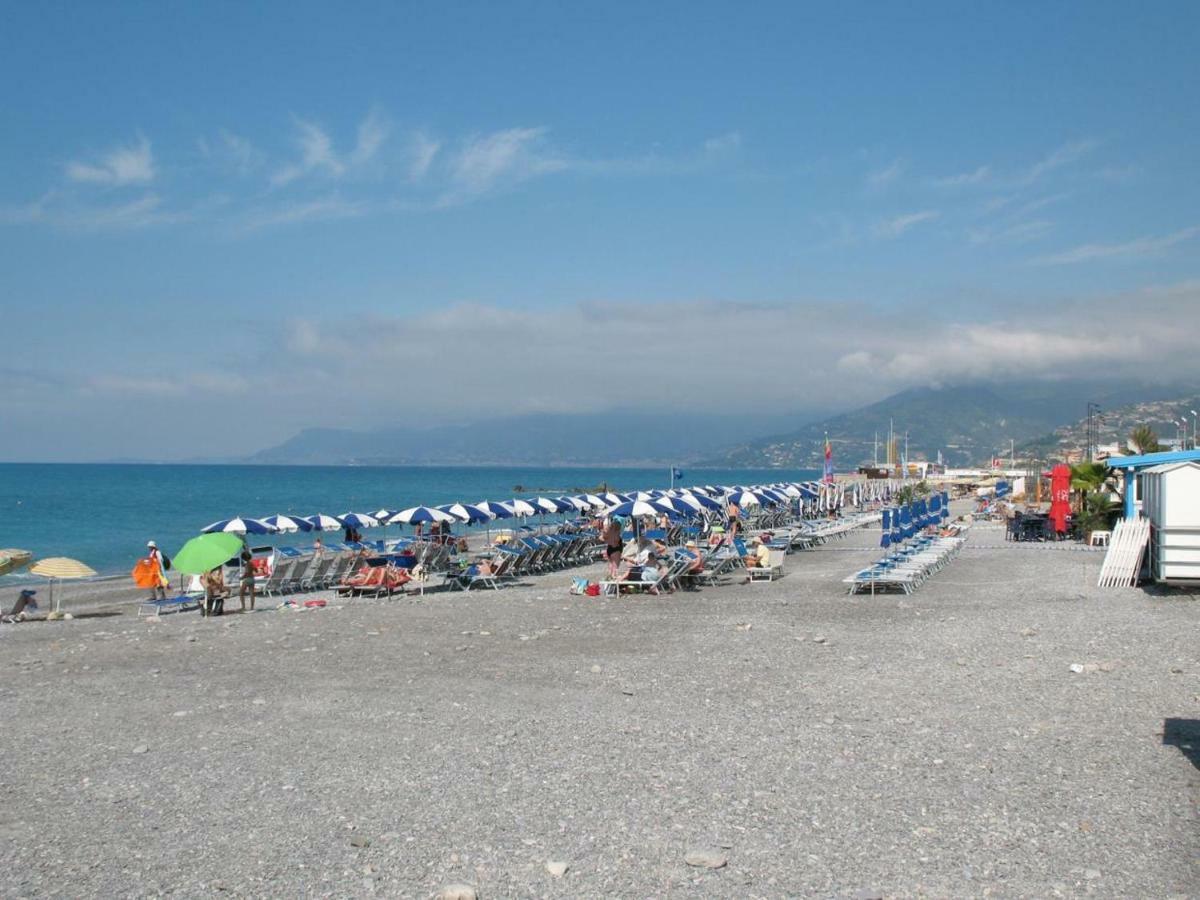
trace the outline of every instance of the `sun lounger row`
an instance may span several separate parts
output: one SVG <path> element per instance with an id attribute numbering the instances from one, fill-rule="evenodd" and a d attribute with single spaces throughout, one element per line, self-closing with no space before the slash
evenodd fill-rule
<path id="1" fill-rule="evenodd" d="M 871 566 L 843 579 L 843 583 L 849 585 L 849 593 L 872 593 L 900 591 L 909 595 L 957 555 L 966 539 L 961 536 L 927 536 L 891 553 Z"/>
<path id="2" fill-rule="evenodd" d="M 477 560 L 461 570 L 451 569 L 444 573 L 447 585 L 456 589 L 469 590 L 477 586 L 498 589 L 503 583 L 514 581 L 522 577 L 536 575 L 594 562 L 600 549 L 597 536 L 593 531 L 570 534 L 552 534 L 517 537 L 505 544 L 496 546 L 490 557 Z"/>

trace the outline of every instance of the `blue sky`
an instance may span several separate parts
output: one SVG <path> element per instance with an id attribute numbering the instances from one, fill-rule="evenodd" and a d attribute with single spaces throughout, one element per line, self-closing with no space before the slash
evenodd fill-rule
<path id="1" fill-rule="evenodd" d="M 368 427 L 406 417 L 438 422 L 516 412 L 638 406 L 823 410 L 869 401 L 912 384 L 968 378 L 1137 372 L 1194 377 L 1190 337 L 1200 322 L 1200 196 L 1195 4 L 832 4 L 257 4 L 7 5 L 0 52 L 4 141 L 0 142 L 0 297 L 6 328 L 0 458 L 184 457 L 265 446 L 306 426 Z M 1134 325 L 1116 324 L 1130 305 L 1151 313 Z M 51 401 L 63 412 L 51 421 L 40 412 Z"/>

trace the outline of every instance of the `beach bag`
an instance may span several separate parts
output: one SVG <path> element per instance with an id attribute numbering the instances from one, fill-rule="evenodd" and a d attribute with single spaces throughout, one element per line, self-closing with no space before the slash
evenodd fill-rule
<path id="1" fill-rule="evenodd" d="M 584 591 L 585 594 L 592 597 L 599 596 L 600 592 L 600 586 L 596 583 L 588 583 Z"/>
<path id="2" fill-rule="evenodd" d="M 573 595 L 584 595 L 590 582 L 585 578 L 574 578 L 570 592 Z"/>
<path id="3" fill-rule="evenodd" d="M 171 569 L 171 561 L 169 557 L 165 554 L 161 554 L 162 566 L 163 570 L 167 571 Z"/>

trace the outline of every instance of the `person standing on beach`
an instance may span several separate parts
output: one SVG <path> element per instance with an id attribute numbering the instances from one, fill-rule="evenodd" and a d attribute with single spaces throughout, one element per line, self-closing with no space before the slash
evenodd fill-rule
<path id="1" fill-rule="evenodd" d="M 165 574 L 165 567 L 163 558 L 154 540 L 150 540 L 147 544 L 148 550 L 146 558 L 150 561 L 158 576 L 156 586 L 151 589 L 151 601 L 166 598 L 165 587 L 169 582 Z"/>
<path id="2" fill-rule="evenodd" d="M 617 517 L 609 517 L 606 521 L 601 536 L 605 548 L 604 552 L 608 567 L 608 580 L 616 580 L 622 556 L 623 544 L 621 525 Z"/>
<path id="3" fill-rule="evenodd" d="M 254 561 L 251 553 L 246 549 L 241 556 L 241 565 L 239 595 L 242 612 L 247 610 L 246 602 L 247 592 L 249 595 L 249 610 L 254 611 L 256 587 Z"/>

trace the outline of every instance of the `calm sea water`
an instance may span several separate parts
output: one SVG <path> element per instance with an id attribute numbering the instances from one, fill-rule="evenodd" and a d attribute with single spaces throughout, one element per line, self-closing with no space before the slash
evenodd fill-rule
<path id="1" fill-rule="evenodd" d="M 212 521 L 237 516 L 338 514 L 451 503 L 511 499 L 518 484 L 530 495 L 588 492 L 605 483 L 617 491 L 668 487 L 667 469 L 589 468 L 451 468 L 0 464 L 0 546 L 31 549 L 36 557 L 67 556 L 82 560 L 103 574 L 128 573 L 151 538 L 170 555 Z M 820 473 L 812 470 L 711 470 L 687 470 L 680 484 L 741 484 L 818 478 Z M 268 537 L 260 543 L 305 543 L 304 534 Z M 372 530 L 367 537 L 399 534 L 395 528 Z M 22 577 L 0 575 L 1 583 Z"/>

